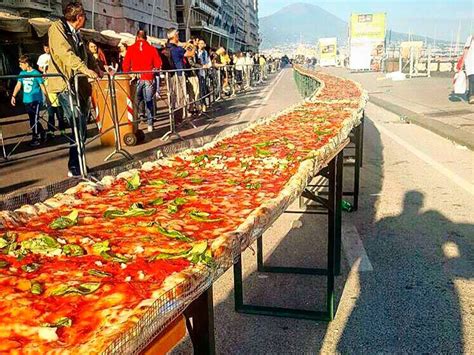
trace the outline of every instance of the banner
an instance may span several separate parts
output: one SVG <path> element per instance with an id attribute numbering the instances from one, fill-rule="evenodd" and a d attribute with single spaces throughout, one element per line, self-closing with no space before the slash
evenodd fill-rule
<path id="1" fill-rule="evenodd" d="M 320 62 L 320 66 L 336 66 L 337 62 L 337 38 L 320 38 L 318 44 L 319 58 Z"/>
<path id="2" fill-rule="evenodd" d="M 350 56 L 349 65 L 351 70 L 372 70 L 377 71 L 381 70 L 381 63 L 385 50 L 386 13 L 374 13 L 372 14 L 351 14 L 350 23 Z"/>

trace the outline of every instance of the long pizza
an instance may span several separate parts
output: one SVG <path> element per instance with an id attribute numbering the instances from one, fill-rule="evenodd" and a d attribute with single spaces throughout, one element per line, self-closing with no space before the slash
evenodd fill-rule
<path id="1" fill-rule="evenodd" d="M 313 165 L 330 152 L 349 132 L 360 117 L 362 90 L 358 101 L 350 104 L 305 103 L 274 117 L 254 123 L 241 132 L 219 139 L 203 147 L 146 164 L 140 169 L 105 178 L 99 184 L 83 183 L 42 203 L 0 213 L 0 353 L 98 353 L 103 351 L 119 337 L 136 325 L 153 304 L 171 289 L 175 298 L 184 292 L 184 284 L 194 280 L 198 284 L 214 270 L 231 262 L 234 252 L 244 249 L 251 241 L 249 231 L 268 222 L 273 208 L 306 183 Z"/>

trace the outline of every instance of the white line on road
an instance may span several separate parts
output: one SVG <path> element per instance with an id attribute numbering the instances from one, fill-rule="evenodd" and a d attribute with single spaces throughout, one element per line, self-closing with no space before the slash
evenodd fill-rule
<path id="1" fill-rule="evenodd" d="M 342 223 L 342 246 L 349 264 L 351 271 L 366 272 L 373 271 L 372 265 L 368 257 L 358 232 L 356 228 L 353 224 L 349 223 Z"/>
<path id="2" fill-rule="evenodd" d="M 276 78 L 275 78 L 271 88 L 263 99 L 256 98 L 256 99 L 252 101 L 252 103 L 258 101 L 260 104 L 259 108 L 255 111 L 252 110 L 254 109 L 249 108 L 240 116 L 237 117 L 237 119 L 243 121 L 243 118 L 247 118 L 248 115 L 251 114 L 254 116 L 254 119 L 258 119 L 261 111 L 266 105 L 269 99 L 275 90 L 279 83 L 283 77 L 283 75 L 284 71 L 282 69 L 278 74 Z"/>
<path id="3" fill-rule="evenodd" d="M 474 195 L 474 185 L 445 167 L 401 138 L 373 120 L 371 120 L 378 130 L 389 137 L 397 143 L 439 172 L 441 174 L 445 176 L 460 187 L 468 192 L 469 194 Z"/>

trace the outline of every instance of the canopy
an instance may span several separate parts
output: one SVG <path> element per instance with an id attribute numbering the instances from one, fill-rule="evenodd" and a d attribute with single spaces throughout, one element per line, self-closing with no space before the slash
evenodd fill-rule
<path id="1" fill-rule="evenodd" d="M 0 12 L 0 30 L 2 31 L 20 33 L 25 32 L 29 32 L 30 26 L 27 19 L 25 18 L 14 15 L 4 12 Z"/>

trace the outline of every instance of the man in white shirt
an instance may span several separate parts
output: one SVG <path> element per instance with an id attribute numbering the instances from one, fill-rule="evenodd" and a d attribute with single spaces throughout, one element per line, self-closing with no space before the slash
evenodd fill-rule
<path id="1" fill-rule="evenodd" d="M 45 44 L 43 47 L 44 53 L 41 55 L 39 57 L 37 61 L 38 68 L 40 72 L 45 73 L 47 72 L 47 68 L 48 68 L 51 57 L 50 52 L 49 45 Z"/>
<path id="2" fill-rule="evenodd" d="M 474 104 L 474 36 L 472 35 L 468 37 L 468 38 L 464 48 L 464 63 L 468 80 L 469 89 L 468 92 L 468 100 L 470 104 Z"/>

